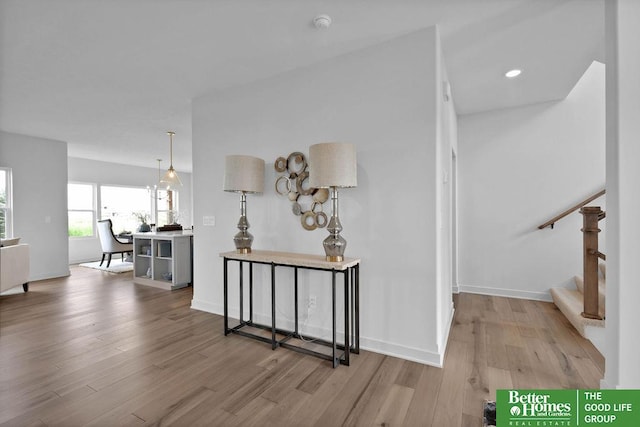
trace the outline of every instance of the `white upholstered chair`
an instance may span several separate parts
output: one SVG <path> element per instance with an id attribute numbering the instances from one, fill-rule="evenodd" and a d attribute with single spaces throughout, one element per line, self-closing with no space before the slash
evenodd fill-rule
<path id="1" fill-rule="evenodd" d="M 98 221 L 98 232 L 103 252 L 102 259 L 100 263 L 101 267 L 107 255 L 108 259 L 106 267 L 108 268 L 113 254 L 121 254 L 124 260 L 124 253 L 133 253 L 133 243 L 125 243 L 118 240 L 115 236 L 112 230 L 112 223 L 110 219 Z"/>
<path id="2" fill-rule="evenodd" d="M 26 293 L 28 290 L 28 286 L 30 270 L 30 248 L 28 244 L 15 244 L 8 246 L 4 246 L 0 248 L 0 293 L 21 285 Z"/>

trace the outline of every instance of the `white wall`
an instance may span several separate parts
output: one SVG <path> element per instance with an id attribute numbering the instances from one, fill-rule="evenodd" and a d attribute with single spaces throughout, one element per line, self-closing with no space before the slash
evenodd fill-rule
<path id="1" fill-rule="evenodd" d="M 445 350 L 453 314 L 453 304 L 452 295 L 453 289 L 454 247 L 454 238 L 453 229 L 455 222 L 452 197 L 454 196 L 452 186 L 455 182 L 453 175 L 452 156 L 457 149 L 457 117 L 452 94 L 448 82 L 448 77 L 438 33 L 436 33 L 437 38 L 436 47 L 436 95 L 435 99 L 437 115 L 436 120 L 437 126 L 436 165 L 434 178 L 437 202 L 434 206 L 436 218 L 437 249 L 436 254 L 437 281 L 436 285 L 437 297 L 438 339 L 439 351 L 443 354 Z"/>
<path id="2" fill-rule="evenodd" d="M 158 168 L 149 168 L 70 157 L 68 161 L 68 176 L 70 182 L 94 183 L 100 185 L 143 187 L 150 186 L 156 183 L 158 179 Z M 101 259 L 102 253 L 99 240 L 97 236 L 90 238 L 69 238 L 69 260 L 72 264 Z M 191 196 L 191 174 L 178 171 L 183 187 L 178 190 L 179 210 L 187 215 L 187 220 L 181 220 L 183 227 L 191 227 L 193 223 L 193 210 Z"/>
<path id="3" fill-rule="evenodd" d="M 638 302 L 640 298 L 640 287 L 638 283 L 640 276 L 640 246 L 640 224 L 637 219 L 640 206 L 638 187 L 640 180 L 640 145 L 638 141 L 640 134 L 640 60 L 637 42 L 640 38 L 640 2 L 633 0 L 606 1 L 607 59 L 607 178 L 608 208 L 607 212 L 608 234 L 606 250 L 607 256 L 607 342 L 605 378 L 601 385 L 606 388 L 640 389 L 640 366 L 637 361 L 640 350 L 640 336 L 637 329 Z"/>
<path id="4" fill-rule="evenodd" d="M 496 111 L 459 117 L 459 290 L 463 291 L 550 300 L 549 287 L 573 286 L 572 277 L 582 272 L 582 216 L 577 212 L 557 223 L 554 229 L 537 230 L 537 226 L 603 188 L 605 181 L 605 81 L 603 64 L 594 62 L 566 99 L 562 101 Z M 593 203 L 604 207 L 605 199 L 601 198 Z"/>
<path id="5" fill-rule="evenodd" d="M 68 262 L 67 225 L 67 144 L 63 142 L 0 131 L 0 166 L 12 168 L 13 196 L 13 233 L 15 237 L 22 237 L 21 243 L 30 243 L 30 281 L 69 275 Z"/>
<path id="6" fill-rule="evenodd" d="M 341 191 L 341 219 L 348 244 L 345 255 L 361 257 L 361 340 L 364 348 L 436 365 L 441 363 L 444 350 L 438 341 L 444 334 L 438 316 L 450 318 L 450 307 L 438 308 L 437 229 L 436 218 L 441 209 L 436 191 L 440 181 L 436 180 L 438 121 L 440 74 L 437 70 L 436 29 L 430 28 L 375 47 L 359 51 L 245 86 L 195 99 L 193 103 L 193 171 L 195 220 L 199 222 L 204 215 L 215 215 L 216 227 L 199 227 L 195 236 L 195 281 L 193 307 L 222 314 L 222 262 L 217 253 L 232 250 L 239 212 L 239 197 L 222 191 L 224 156 L 230 154 L 247 154 L 262 157 L 267 161 L 265 194 L 248 196 L 248 215 L 254 240 L 253 248 L 323 254 L 322 243 L 327 230 L 305 231 L 291 212 L 291 202 L 273 191 L 277 175 L 272 165 L 276 158 L 294 151 L 308 152 L 308 146 L 321 141 L 342 141 L 354 143 L 358 151 L 358 187 Z M 319 309 L 307 320 L 305 328 L 326 332 L 330 315 L 326 279 L 315 272 L 301 275 L 301 298 L 317 292 Z M 278 322 L 291 319 L 290 288 L 282 282 L 279 286 Z M 268 297 L 256 289 L 257 310 L 267 311 Z M 267 283 L 268 272 L 260 270 L 255 274 L 262 283 Z M 279 280 L 285 280 L 291 273 L 279 270 Z M 234 288 L 229 295 L 232 302 L 237 298 Z"/>

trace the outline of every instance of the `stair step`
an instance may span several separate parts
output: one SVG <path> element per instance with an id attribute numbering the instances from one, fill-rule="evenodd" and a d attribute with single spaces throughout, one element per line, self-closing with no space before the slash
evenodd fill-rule
<path id="1" fill-rule="evenodd" d="M 564 288 L 551 288 L 551 293 L 554 303 L 582 336 L 585 336 L 587 327 L 604 327 L 605 323 L 605 320 L 588 319 L 581 316 L 583 309 L 583 294 L 576 290 Z"/>

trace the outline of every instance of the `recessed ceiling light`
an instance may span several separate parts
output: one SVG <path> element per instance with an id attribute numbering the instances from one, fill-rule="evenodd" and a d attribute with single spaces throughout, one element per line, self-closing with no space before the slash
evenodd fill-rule
<path id="1" fill-rule="evenodd" d="M 520 75 L 522 71 L 519 69 L 513 69 L 505 73 L 505 76 L 508 78 L 514 78 Z"/>

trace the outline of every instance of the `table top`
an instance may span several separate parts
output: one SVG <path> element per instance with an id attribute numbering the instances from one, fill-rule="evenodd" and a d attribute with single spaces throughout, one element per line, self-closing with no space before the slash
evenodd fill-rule
<path id="1" fill-rule="evenodd" d="M 168 238 L 178 236 L 193 236 L 193 230 L 177 230 L 175 231 L 149 232 L 139 232 L 133 233 L 133 238 Z"/>
<path id="2" fill-rule="evenodd" d="M 236 260 L 266 263 L 274 263 L 282 265 L 314 268 L 330 270 L 345 270 L 360 263 L 360 258 L 349 258 L 345 257 L 343 261 L 337 262 L 333 262 L 327 261 L 325 255 L 316 255 L 271 251 L 257 250 L 253 250 L 248 254 L 240 254 L 234 251 L 220 253 L 220 257 Z"/>

